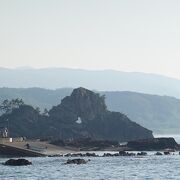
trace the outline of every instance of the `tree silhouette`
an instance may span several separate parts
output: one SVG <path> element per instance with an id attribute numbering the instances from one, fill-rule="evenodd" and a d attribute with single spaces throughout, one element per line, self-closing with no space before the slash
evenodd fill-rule
<path id="1" fill-rule="evenodd" d="M 7 114 L 12 112 L 12 110 L 18 108 L 23 105 L 24 105 L 24 103 L 22 99 L 16 98 L 18 99 L 14 99 L 10 100 L 6 99 L 1 103 L 0 107 L 0 111 Z"/>

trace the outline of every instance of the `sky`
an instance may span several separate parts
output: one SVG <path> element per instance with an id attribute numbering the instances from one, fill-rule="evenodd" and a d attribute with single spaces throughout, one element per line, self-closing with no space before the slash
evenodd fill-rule
<path id="1" fill-rule="evenodd" d="M 25 0 L 0 0 L 0 67 L 6 67 L 13 68 L 25 66 L 37 68 L 52 67 L 62 67 L 86 69 L 113 69 L 123 71 L 143 72 L 161 74 L 168 76 L 175 77 L 180 79 L 180 32 L 180 0 Z"/>

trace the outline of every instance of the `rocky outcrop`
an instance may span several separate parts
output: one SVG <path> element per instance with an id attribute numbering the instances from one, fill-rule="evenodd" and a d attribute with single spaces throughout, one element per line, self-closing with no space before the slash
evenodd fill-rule
<path id="1" fill-rule="evenodd" d="M 24 166 L 31 165 L 33 164 L 29 161 L 25 159 L 16 159 L 18 160 L 14 159 L 10 159 L 4 163 L 4 165 L 13 166 Z"/>
<path id="2" fill-rule="evenodd" d="M 127 147 L 132 149 L 133 150 L 146 150 L 144 151 L 153 150 L 162 150 L 169 149 L 173 150 L 178 149 L 178 145 L 174 139 L 175 138 L 151 138 L 153 139 L 148 139 L 133 141 L 128 142 Z"/>
<path id="3" fill-rule="evenodd" d="M 53 107 L 49 112 L 49 117 L 53 122 L 57 122 L 59 125 L 59 130 L 61 138 L 62 139 L 89 137 L 95 139 L 100 139 L 113 140 L 122 142 L 139 139 L 146 138 L 152 138 L 153 136 L 151 131 L 133 122 L 125 115 L 118 112 L 111 112 L 107 110 L 104 99 L 105 97 L 83 88 L 78 88 L 73 91 L 71 95 L 63 99 L 60 105 Z"/>
<path id="4" fill-rule="evenodd" d="M 149 130 L 132 121 L 125 115 L 121 113 L 117 112 L 112 112 L 107 110 L 105 102 L 105 97 L 84 88 L 78 88 L 74 89 L 71 95 L 64 98 L 59 105 L 53 107 L 49 112 L 45 114 L 41 114 L 38 109 L 32 107 L 24 104 L 13 110 L 10 114 L 6 114 L 0 117 L 0 121 L 7 123 L 7 118 L 11 122 L 10 125 L 11 132 L 11 136 L 24 136 L 28 138 L 40 138 L 49 137 L 53 139 L 63 139 L 61 140 L 70 139 L 89 138 L 101 140 L 105 140 L 123 142 L 127 141 L 140 139 L 153 138 L 152 131 Z"/>

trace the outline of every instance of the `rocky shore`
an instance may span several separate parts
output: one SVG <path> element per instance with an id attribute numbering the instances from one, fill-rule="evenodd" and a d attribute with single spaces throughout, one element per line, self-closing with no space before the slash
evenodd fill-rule
<path id="1" fill-rule="evenodd" d="M 69 147 L 79 149 L 79 151 L 163 151 L 167 150 L 176 151 L 180 150 L 179 146 L 175 140 L 173 139 L 175 138 L 156 138 L 144 139 L 132 141 L 130 141 L 126 143 L 121 144 L 116 141 L 100 140 L 94 140 L 90 138 L 80 138 L 82 139 L 66 140 L 60 140 L 52 141 L 51 144 L 53 144 L 57 146 L 65 147 Z"/>
<path id="2" fill-rule="evenodd" d="M 156 155 L 173 153 L 174 152 L 180 151 L 179 146 L 173 138 L 157 138 L 142 140 L 135 141 L 131 141 L 126 144 L 120 144 L 116 141 L 96 140 L 89 139 L 68 140 L 66 141 L 58 140 L 51 144 L 49 142 L 35 141 L 31 141 L 21 142 L 16 143 L 0 144 L 0 156 L 15 157 L 33 157 L 46 156 L 53 157 L 58 156 L 58 157 L 62 156 L 69 157 L 99 157 L 98 152 L 101 151 L 101 153 L 104 151 L 103 157 L 110 156 L 126 156 L 145 155 L 140 152 L 154 151 L 158 153 Z M 26 147 L 27 142 L 30 146 L 29 150 Z M 115 152 L 111 154 L 105 152 Z M 133 154 L 135 150 L 137 154 Z"/>
<path id="3" fill-rule="evenodd" d="M 86 158 L 95 157 L 130 157 L 147 156 L 148 154 L 149 153 L 145 151 L 137 152 L 120 151 L 119 152 L 109 153 L 111 152 L 106 152 L 101 155 L 98 155 L 100 154 L 94 152 L 90 153 L 91 152 L 81 153 L 70 153 L 66 154 L 62 155 L 64 154 L 58 155 L 60 154 L 55 155 L 51 155 L 47 157 L 64 157 L 73 158 L 77 158 L 88 157 Z M 157 156 L 168 155 L 174 155 L 178 153 L 180 156 L 180 152 L 174 152 L 166 150 L 167 151 L 161 151 L 153 152 L 155 153 L 150 155 L 154 155 Z"/>
<path id="4" fill-rule="evenodd" d="M 131 150 L 144 151 L 148 151 L 165 150 L 167 149 L 172 150 L 176 151 L 174 150 L 179 150 L 179 146 L 175 140 L 173 139 L 175 138 L 154 138 L 150 139 L 145 139 L 133 141 L 131 141 L 127 143 L 127 147 L 131 149 Z"/>

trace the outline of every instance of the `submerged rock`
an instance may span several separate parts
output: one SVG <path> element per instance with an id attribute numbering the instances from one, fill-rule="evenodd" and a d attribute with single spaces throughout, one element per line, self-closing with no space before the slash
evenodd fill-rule
<path id="1" fill-rule="evenodd" d="M 10 159 L 4 163 L 4 165 L 13 166 L 23 166 L 32 165 L 32 162 L 29 161 L 25 159 Z"/>

